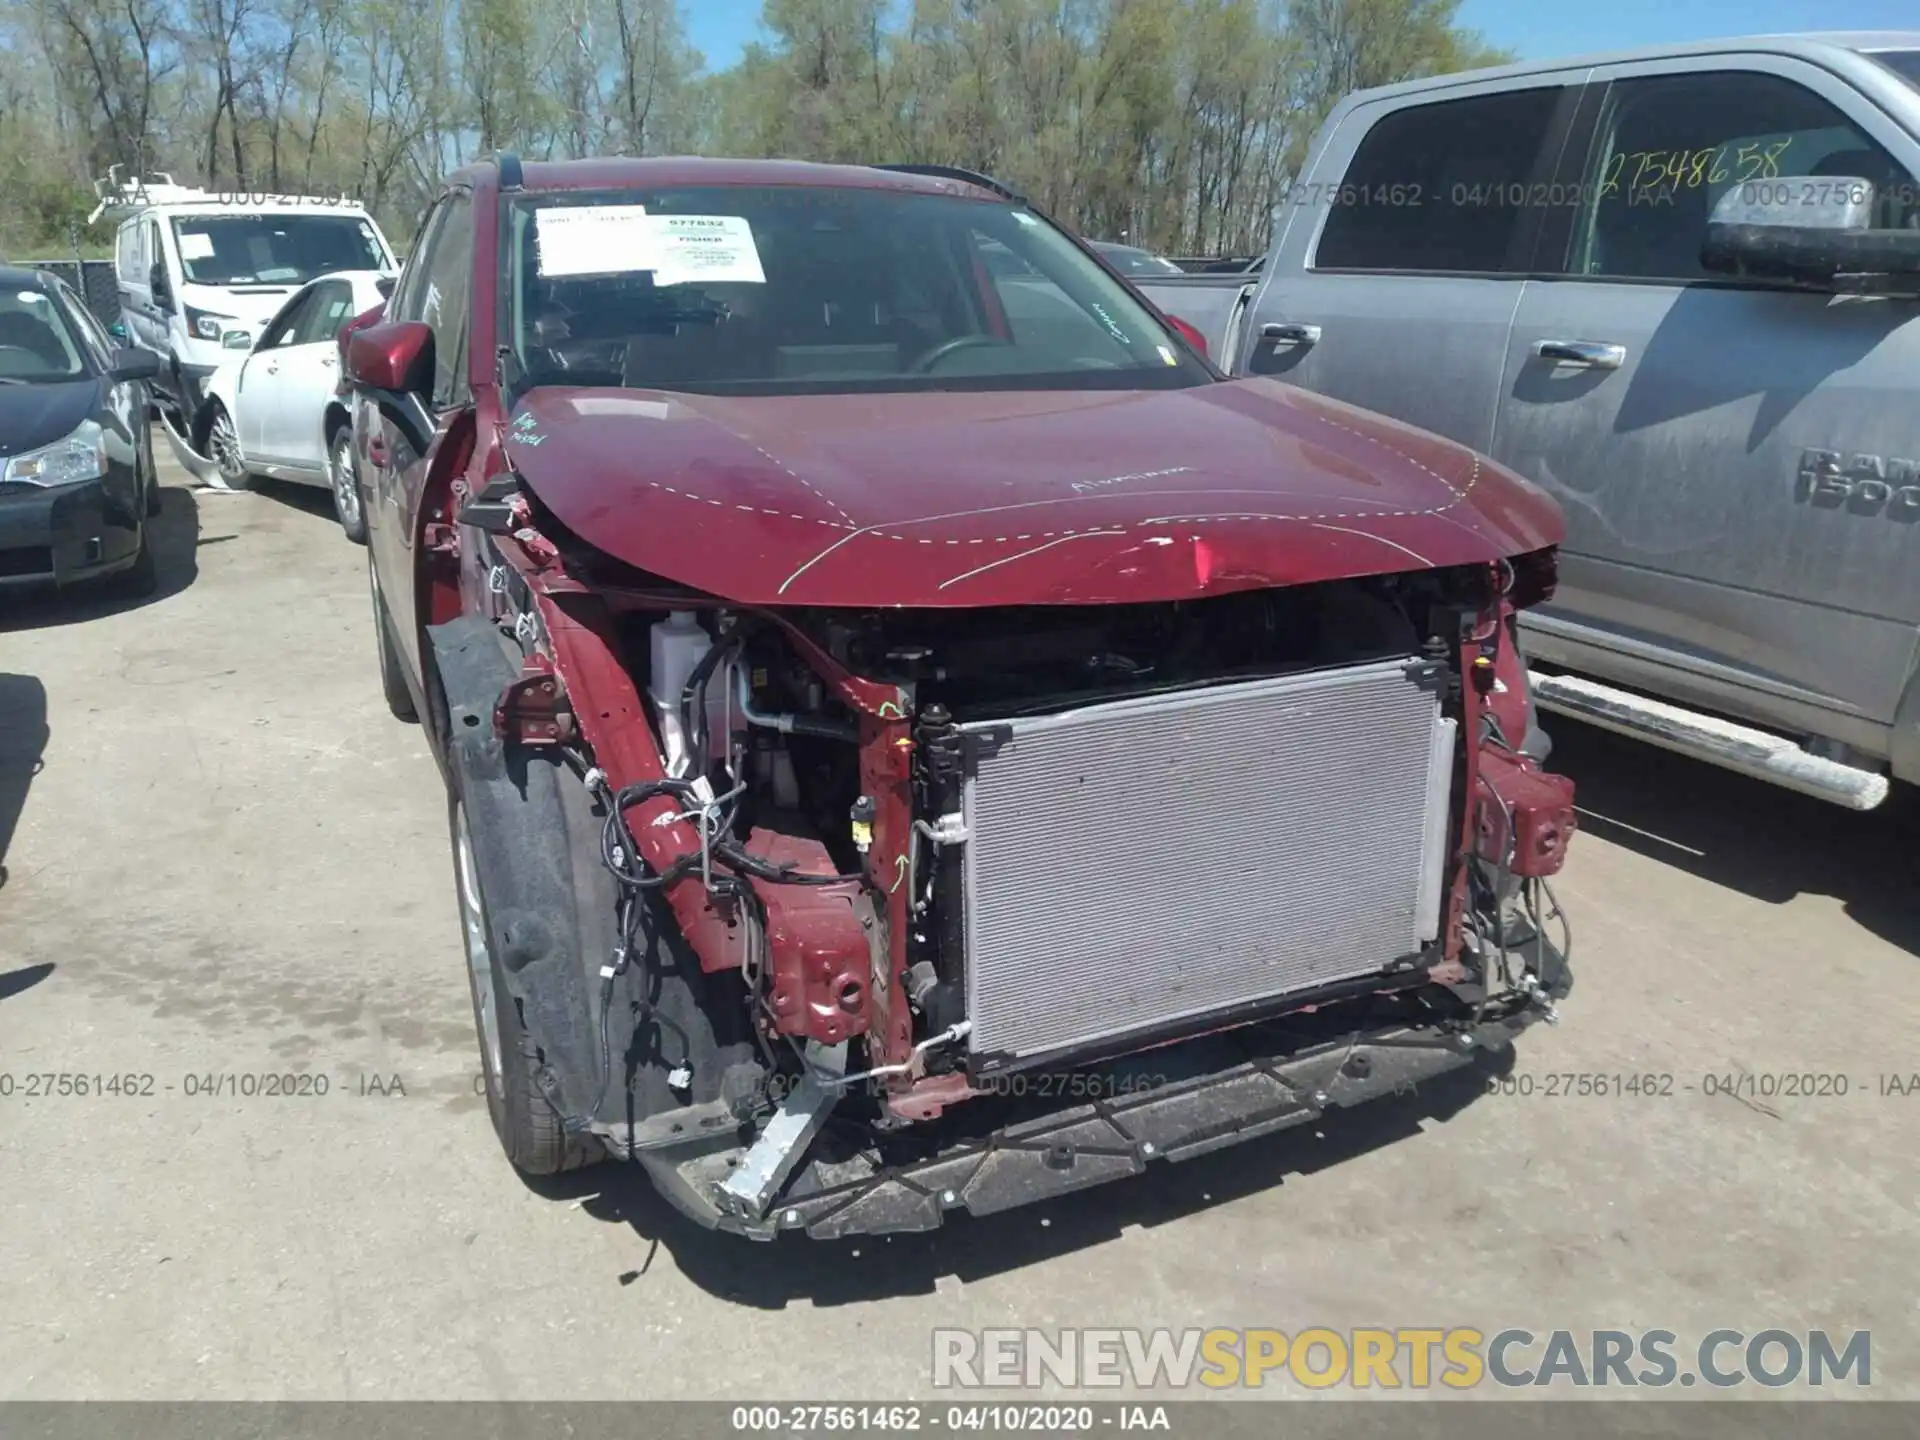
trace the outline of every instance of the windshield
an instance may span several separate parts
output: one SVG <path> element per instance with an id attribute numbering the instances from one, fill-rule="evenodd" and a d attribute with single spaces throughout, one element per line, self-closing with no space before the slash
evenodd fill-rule
<path id="1" fill-rule="evenodd" d="M 370 221 L 347 215 L 276 214 L 177 216 L 172 222 L 186 281 L 201 284 L 232 285 L 253 283 L 297 285 L 325 273 L 340 270 L 386 269 L 388 262 Z"/>
<path id="2" fill-rule="evenodd" d="M 503 331 L 522 372 L 518 385 L 571 384 L 750 394 L 966 389 L 1178 388 L 1212 379 L 1148 311 L 1053 226 L 1019 206 L 949 196 L 841 187 L 716 187 L 525 196 L 507 214 L 508 275 Z"/>
<path id="3" fill-rule="evenodd" d="M 1920 50 L 1900 51 L 1868 52 L 1871 58 L 1892 71 L 1917 89 L 1920 89 Z"/>
<path id="4" fill-rule="evenodd" d="M 79 379 L 87 373 L 80 342 L 67 319 L 47 292 L 30 288 L 0 288 L 0 383 L 23 383 Z"/>

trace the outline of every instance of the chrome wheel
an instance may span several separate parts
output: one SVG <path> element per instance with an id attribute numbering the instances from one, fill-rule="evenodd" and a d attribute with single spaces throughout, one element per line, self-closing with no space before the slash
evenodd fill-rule
<path id="1" fill-rule="evenodd" d="M 455 800 L 456 869 L 457 889 L 472 996 L 490 1096 L 497 1101 L 503 1097 L 501 1047 L 490 945 L 477 877 L 477 871 L 464 803 Z"/>
<path id="2" fill-rule="evenodd" d="M 355 534 L 361 522 L 361 500 L 353 461 L 351 435 L 347 429 L 343 428 L 336 431 L 329 445 L 329 472 L 337 515 L 344 529 Z"/>
<path id="3" fill-rule="evenodd" d="M 247 474 L 233 420 L 223 405 L 215 407 L 208 434 L 208 447 L 212 457 L 216 462 L 223 479 L 232 484 L 244 484 Z"/>

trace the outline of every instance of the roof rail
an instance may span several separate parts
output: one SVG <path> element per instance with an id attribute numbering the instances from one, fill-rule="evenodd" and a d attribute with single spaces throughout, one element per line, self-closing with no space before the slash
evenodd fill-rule
<path id="1" fill-rule="evenodd" d="M 1029 203 L 1025 197 L 1004 184 L 986 175 L 960 167 L 932 164 L 914 164 L 893 163 L 876 165 L 869 168 L 893 172 L 956 180 L 985 189 L 1015 203 L 1025 205 Z"/>
<path id="2" fill-rule="evenodd" d="M 502 190 L 520 190 L 524 184 L 522 163 L 517 153 L 505 150 L 495 150 L 490 156 L 497 168 L 499 176 L 499 185 Z"/>

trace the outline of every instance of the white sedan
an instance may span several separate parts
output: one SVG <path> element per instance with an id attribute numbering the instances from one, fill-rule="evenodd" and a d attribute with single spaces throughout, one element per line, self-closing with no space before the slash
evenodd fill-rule
<path id="1" fill-rule="evenodd" d="M 213 463 L 196 469 L 213 488 L 243 488 L 256 475 L 329 487 L 341 527 L 353 541 L 365 542 L 365 519 L 353 465 L 349 415 L 338 395 L 340 354 L 336 337 L 347 321 L 384 304 L 394 278 L 377 271 L 340 271 L 317 277 L 296 292 L 253 340 L 245 330 L 228 330 L 225 345 L 236 353 L 206 381 L 205 400 L 193 418 L 189 437 L 193 450 Z"/>

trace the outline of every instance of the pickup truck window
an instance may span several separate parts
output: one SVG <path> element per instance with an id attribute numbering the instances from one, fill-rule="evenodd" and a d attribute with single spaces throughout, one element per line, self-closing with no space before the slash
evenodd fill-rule
<path id="1" fill-rule="evenodd" d="M 738 394 L 849 393 L 898 390 L 1179 388 L 1213 379 L 1122 285 L 1052 225 L 1019 205 L 913 191 L 851 187 L 722 185 L 658 190 L 532 194 L 513 199 L 506 220 L 503 330 L 518 366 L 517 390 L 547 383 Z"/>
<path id="2" fill-rule="evenodd" d="M 1899 229 L 1914 218 L 1920 190 L 1887 154 L 1823 98 L 1791 80 L 1759 72 L 1729 71 L 1620 81 L 1611 86 L 1595 136 L 1584 183 L 1575 188 L 1584 203 L 1572 236 L 1571 274 L 1684 282 L 1710 278 L 1699 259 L 1712 206 L 1732 187 L 1803 178 L 1815 184 L 1822 177 L 1863 177 L 1877 187 L 1875 225 Z"/>
<path id="3" fill-rule="evenodd" d="M 1295 185 L 1291 200 L 1330 209 L 1313 264 L 1316 269 L 1509 273 L 1526 269 L 1525 226 L 1540 157 L 1565 88 L 1544 86 L 1409 107 L 1383 116 L 1366 135 L 1338 183 Z"/>

